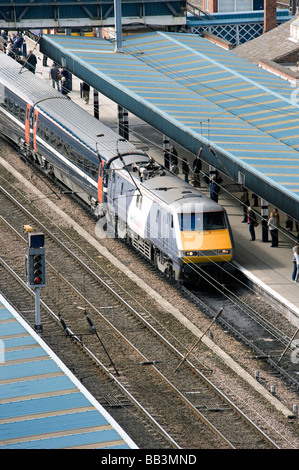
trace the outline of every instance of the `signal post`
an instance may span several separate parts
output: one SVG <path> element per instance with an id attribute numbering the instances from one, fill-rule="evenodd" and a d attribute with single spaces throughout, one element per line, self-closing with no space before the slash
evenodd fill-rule
<path id="1" fill-rule="evenodd" d="M 35 293 L 35 328 L 38 333 L 42 333 L 42 327 L 40 315 L 40 287 L 46 287 L 46 261 L 45 257 L 44 234 L 42 233 L 34 232 L 30 226 L 26 226 L 24 227 L 28 234 L 28 247 L 25 248 L 25 275 L 27 279 L 27 284 Z"/>

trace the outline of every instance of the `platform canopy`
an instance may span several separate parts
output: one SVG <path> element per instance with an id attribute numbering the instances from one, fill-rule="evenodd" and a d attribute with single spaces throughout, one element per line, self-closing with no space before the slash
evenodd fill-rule
<path id="1" fill-rule="evenodd" d="M 41 52 L 59 63 L 65 62 L 68 69 L 80 78 L 194 154 L 203 146 L 203 159 L 238 182 L 242 177 L 247 188 L 299 221 L 299 144 L 298 99 L 296 89 L 284 80 L 194 34 L 155 32 L 123 37 L 123 53 L 116 53 L 113 42 L 98 38 L 69 37 L 48 35 L 41 38 Z"/>

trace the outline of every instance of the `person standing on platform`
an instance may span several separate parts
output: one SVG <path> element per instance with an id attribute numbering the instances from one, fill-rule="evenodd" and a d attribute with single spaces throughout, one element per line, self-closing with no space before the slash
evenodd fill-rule
<path id="1" fill-rule="evenodd" d="M 83 99 L 85 99 L 86 104 L 89 104 L 89 100 L 90 88 L 89 84 L 88 84 L 85 82 L 83 82 L 82 87 L 82 95 Z"/>
<path id="2" fill-rule="evenodd" d="M 178 166 L 178 154 L 174 146 L 172 145 L 170 148 L 170 162 L 172 166 L 174 166 L 172 165 Z"/>
<path id="3" fill-rule="evenodd" d="M 272 213 L 271 211 L 270 217 L 268 221 L 268 229 L 269 227 L 272 242 L 271 247 L 278 247 L 278 234 L 279 220 L 278 213 L 273 211 Z"/>
<path id="4" fill-rule="evenodd" d="M 56 86 L 58 91 L 60 91 L 60 84 L 61 76 L 60 71 L 56 63 L 54 61 L 53 64 L 49 72 L 49 79 L 51 79 L 53 88 Z"/>
<path id="5" fill-rule="evenodd" d="M 14 37 L 13 41 L 13 45 L 16 50 L 18 55 L 21 55 L 22 49 L 22 47 L 24 40 L 21 33 L 18 33 L 17 36 Z"/>
<path id="6" fill-rule="evenodd" d="M 70 91 L 70 74 L 66 68 L 64 66 L 61 71 L 61 92 L 63 95 L 67 95 Z"/>
<path id="7" fill-rule="evenodd" d="M 299 245 L 298 241 L 297 243 L 296 241 L 292 249 L 293 255 L 293 260 L 292 258 L 293 264 L 293 266 L 292 281 L 296 282 L 297 270 L 297 265 L 296 254 L 296 250 Z"/>
<path id="8" fill-rule="evenodd" d="M 189 166 L 186 158 L 183 158 L 182 161 L 182 172 L 184 176 L 185 182 L 189 183 L 189 178 L 188 180 L 189 172 Z"/>
<path id="9" fill-rule="evenodd" d="M 242 223 L 246 223 L 247 221 L 247 209 L 250 204 L 249 199 L 249 195 L 248 191 L 244 186 L 242 189 L 242 194 L 240 199 L 242 204 L 243 212 L 243 218 Z"/>
<path id="10" fill-rule="evenodd" d="M 201 186 L 200 179 L 200 175 L 202 168 L 202 162 L 200 156 L 201 156 L 202 148 L 201 148 L 198 153 L 198 155 L 194 158 L 193 165 L 193 181 L 194 187 L 199 187 Z"/>
<path id="11" fill-rule="evenodd" d="M 210 196 L 211 200 L 212 200 L 218 203 L 218 199 L 219 195 L 220 187 L 216 180 L 217 179 L 215 175 L 213 175 L 209 186 Z"/>
<path id="12" fill-rule="evenodd" d="M 251 207 L 248 207 L 248 217 L 249 231 L 251 236 L 251 240 L 249 241 L 255 241 L 256 238 L 255 233 L 255 228 L 257 225 L 256 215 L 254 211 L 253 211 Z"/>
<path id="13" fill-rule="evenodd" d="M 30 50 L 27 59 L 26 64 L 26 68 L 28 68 L 34 75 L 36 70 L 37 61 L 36 57 L 32 50 Z"/>

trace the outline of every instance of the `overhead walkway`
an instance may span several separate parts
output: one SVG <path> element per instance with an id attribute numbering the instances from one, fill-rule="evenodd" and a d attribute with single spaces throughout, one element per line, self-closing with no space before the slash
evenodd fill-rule
<path id="1" fill-rule="evenodd" d="M 0 293 L 0 403 L 1 407 L 0 428 L 0 449 L 113 449 L 125 449 L 136 448 L 135 444 L 106 411 L 91 395 L 55 355 L 44 342 L 4 298 Z"/>
<path id="2" fill-rule="evenodd" d="M 115 53 L 113 43 L 104 39 L 50 35 L 41 37 L 40 51 L 60 64 L 64 63 L 71 72 L 114 101 L 173 140 L 193 154 L 198 154 L 199 147 L 203 146 L 203 160 L 238 182 L 242 182 L 248 189 L 293 218 L 299 221 L 299 136 L 298 105 L 292 94 L 294 90 L 286 81 L 263 70 L 230 52 L 225 51 L 201 37 L 192 34 L 154 32 L 123 38 L 123 53 Z"/>

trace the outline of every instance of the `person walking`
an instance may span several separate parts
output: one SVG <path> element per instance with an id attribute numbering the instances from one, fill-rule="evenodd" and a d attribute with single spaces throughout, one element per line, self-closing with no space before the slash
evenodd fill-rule
<path id="1" fill-rule="evenodd" d="M 211 179 L 209 187 L 210 195 L 211 200 L 212 200 L 218 203 L 218 199 L 219 195 L 220 187 L 216 180 L 217 179 L 215 175 L 213 175 Z"/>
<path id="2" fill-rule="evenodd" d="M 49 75 L 49 79 L 51 79 L 53 88 L 57 87 L 57 90 L 60 91 L 60 84 L 61 76 L 60 71 L 56 63 L 54 61 L 51 68 L 50 67 Z"/>
<path id="3" fill-rule="evenodd" d="M 271 247 L 278 247 L 278 233 L 279 221 L 278 212 L 273 211 L 270 213 L 270 217 L 268 221 L 268 229 L 269 227 L 272 242 Z"/>
<path id="4" fill-rule="evenodd" d="M 243 210 L 243 218 L 242 223 L 246 223 L 247 221 L 247 209 L 250 204 L 249 199 L 249 195 L 248 191 L 244 186 L 242 189 L 242 194 L 240 199 Z"/>
<path id="5" fill-rule="evenodd" d="M 293 264 L 292 281 L 296 282 L 297 270 L 297 265 L 296 254 L 296 250 L 299 245 L 298 241 L 297 243 L 296 241 L 292 249 L 293 255 L 293 256 L 292 260 Z"/>
<path id="6" fill-rule="evenodd" d="M 255 212 L 253 211 L 251 207 L 248 207 L 248 217 L 249 231 L 251 238 L 250 242 L 251 241 L 255 241 L 256 238 L 255 233 L 255 228 L 257 225 L 257 221 Z"/>
<path id="7" fill-rule="evenodd" d="M 188 180 L 189 174 L 189 166 L 186 158 L 183 158 L 182 161 L 182 172 L 184 176 L 185 182 L 189 183 L 189 178 Z"/>

